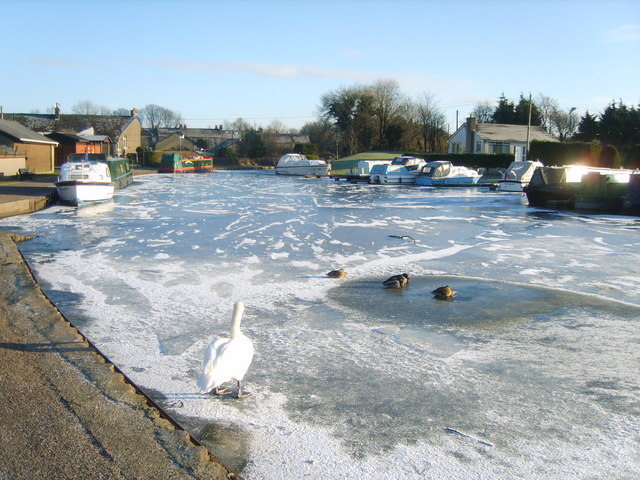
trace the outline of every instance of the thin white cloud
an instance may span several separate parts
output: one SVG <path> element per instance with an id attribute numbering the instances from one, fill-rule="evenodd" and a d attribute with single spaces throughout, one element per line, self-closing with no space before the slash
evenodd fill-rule
<path id="1" fill-rule="evenodd" d="M 356 49 L 352 48 L 344 48 L 338 52 L 341 57 L 348 58 L 353 58 L 358 57 L 362 55 L 362 52 Z"/>
<path id="2" fill-rule="evenodd" d="M 618 43 L 640 41 L 640 24 L 626 24 L 618 27 L 614 29 L 603 32 L 602 36 L 607 43 Z"/>
<path id="3" fill-rule="evenodd" d="M 196 72 L 204 72 L 214 75 L 231 75 L 241 73 L 249 74 L 265 78 L 339 80 L 360 83 L 370 83 L 380 79 L 395 79 L 405 88 L 413 92 L 443 88 L 467 88 L 472 86 L 470 81 L 459 79 L 443 78 L 425 74 L 385 72 L 375 72 L 351 70 L 339 70 L 312 66 L 279 64 L 255 62 L 190 62 L 162 59 L 164 60 L 149 60 L 144 62 L 160 68 L 179 71 Z"/>
<path id="4" fill-rule="evenodd" d="M 40 58 L 36 58 L 29 61 L 32 64 L 45 67 L 51 67 L 67 69 L 89 69 L 98 68 L 98 65 L 92 63 L 81 61 L 66 59 Z"/>

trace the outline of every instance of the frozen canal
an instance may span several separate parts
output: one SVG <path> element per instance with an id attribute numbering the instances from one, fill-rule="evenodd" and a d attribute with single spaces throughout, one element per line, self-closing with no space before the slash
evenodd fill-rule
<path id="1" fill-rule="evenodd" d="M 216 172 L 210 175 L 136 177 L 136 184 L 117 193 L 113 203 L 77 209 L 57 205 L 34 214 L 0 220 L 0 229 L 39 236 L 20 246 L 44 289 L 69 319 L 118 366 L 188 428 L 222 460 L 246 479 L 355 478 L 361 479 L 560 478 L 640 478 L 640 219 L 636 217 L 581 215 L 529 208 L 525 197 L 476 189 L 433 189 L 426 187 L 353 185 L 325 179 L 284 178 L 260 172 Z M 196 385 L 205 346 L 219 335 L 227 335 L 234 301 L 246 303 L 242 329 L 252 339 L 257 351 L 245 381 L 251 396 L 241 400 L 198 393 Z M 412 283 L 402 291 L 383 290 L 381 283 L 388 275 L 408 272 Z M 459 292 L 452 302 L 434 300 L 429 291 L 449 283 Z M 325 273 L 343 267 L 348 279 L 328 279 Z"/>

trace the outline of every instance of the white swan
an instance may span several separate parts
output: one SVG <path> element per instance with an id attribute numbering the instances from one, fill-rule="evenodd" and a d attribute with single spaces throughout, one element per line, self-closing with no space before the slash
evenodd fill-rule
<path id="1" fill-rule="evenodd" d="M 214 389 L 217 395 L 229 393 L 229 389 L 219 390 L 219 386 L 232 380 L 237 381 L 238 387 L 237 399 L 248 395 L 242 392 L 242 381 L 252 361 L 254 353 L 254 347 L 251 340 L 240 331 L 240 325 L 245 305 L 239 301 L 235 303 L 230 334 L 230 338 L 219 338 L 209 345 L 206 350 L 201 374 L 197 384 L 202 393 L 206 393 Z"/>

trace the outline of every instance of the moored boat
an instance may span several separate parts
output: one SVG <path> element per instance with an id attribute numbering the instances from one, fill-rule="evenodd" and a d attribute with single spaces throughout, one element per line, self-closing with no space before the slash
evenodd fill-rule
<path id="1" fill-rule="evenodd" d="M 504 192 L 515 192 L 522 193 L 524 188 L 528 185 L 537 167 L 543 167 L 542 163 L 538 161 L 533 161 L 528 160 L 524 161 L 515 161 L 510 164 L 503 177 L 498 183 L 498 190 Z"/>
<path id="2" fill-rule="evenodd" d="M 332 166 L 323 160 L 308 159 L 305 155 L 293 153 L 289 153 L 281 156 L 275 168 L 275 173 L 281 175 L 288 175 L 312 177 L 320 177 L 329 176 Z"/>
<path id="3" fill-rule="evenodd" d="M 623 200 L 622 212 L 626 214 L 640 215 L 640 171 L 634 171 L 634 173 L 630 175 L 627 193 Z"/>
<path id="4" fill-rule="evenodd" d="M 614 212 L 620 212 L 623 206 L 623 202 L 628 193 L 629 188 L 630 172 L 622 170 L 616 170 L 605 172 L 589 172 L 583 175 L 581 181 L 580 186 L 575 196 L 574 205 L 575 209 Z"/>
<path id="5" fill-rule="evenodd" d="M 162 156 L 160 168 L 158 170 L 159 173 L 190 173 L 196 171 L 192 160 L 183 158 L 181 154 L 172 152 L 169 153 L 164 153 Z"/>
<path id="6" fill-rule="evenodd" d="M 68 161 L 61 166 L 58 181 L 54 182 L 60 200 L 66 203 L 77 205 L 102 202 L 107 201 L 112 199 L 114 194 L 115 186 L 107 163 L 94 160 L 83 159 L 82 161 Z"/>
<path id="7" fill-rule="evenodd" d="M 127 159 L 119 157 L 110 157 L 105 154 L 96 154 L 88 153 L 84 154 L 78 153 L 72 153 L 68 155 L 67 160 L 69 162 L 96 161 L 106 163 L 109 169 L 111 180 L 114 184 L 115 190 L 123 189 L 133 183 L 133 171 Z"/>
<path id="8" fill-rule="evenodd" d="M 190 160 L 193 164 L 195 174 L 196 173 L 202 173 L 211 172 L 213 169 L 213 158 L 197 156 L 198 157 L 190 157 L 186 160 Z"/>
<path id="9" fill-rule="evenodd" d="M 619 211 L 622 205 L 622 198 L 628 189 L 629 175 L 634 172 L 630 170 L 594 167 L 579 165 L 564 165 L 566 166 L 537 167 L 529 183 L 523 190 L 527 196 L 528 202 L 530 206 L 565 208 L 571 209 L 575 208 L 595 210 L 612 210 Z"/>
<path id="10" fill-rule="evenodd" d="M 462 166 L 454 166 L 451 162 L 442 160 L 428 162 L 417 177 L 415 181 L 416 185 L 431 186 L 455 186 L 473 185 L 477 184 L 482 175 L 475 170 Z"/>
<path id="11" fill-rule="evenodd" d="M 426 164 L 425 160 L 421 158 L 410 156 L 401 156 L 388 163 L 373 165 L 370 171 L 369 183 L 384 184 L 415 184 L 416 180 L 422 169 Z"/>

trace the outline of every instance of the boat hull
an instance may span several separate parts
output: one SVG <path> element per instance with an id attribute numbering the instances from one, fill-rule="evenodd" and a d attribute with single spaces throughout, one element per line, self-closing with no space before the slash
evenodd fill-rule
<path id="1" fill-rule="evenodd" d="M 275 173 L 279 175 L 302 176 L 315 177 L 319 177 L 328 176 L 330 167 L 328 166 L 308 166 L 302 165 L 300 166 L 276 166 Z"/>
<path id="2" fill-rule="evenodd" d="M 474 185 L 478 183 L 480 176 L 454 177 L 435 179 L 432 180 L 432 185 L 437 186 L 463 186 Z"/>
<path id="3" fill-rule="evenodd" d="M 380 175 L 376 175 L 371 177 L 371 183 L 375 183 L 388 185 L 399 184 L 407 185 L 416 183 L 416 175 L 412 174 L 382 174 Z"/>
<path id="4" fill-rule="evenodd" d="M 56 188 L 60 201 L 75 205 L 90 203 L 96 203 L 108 201 L 113 198 L 115 187 L 114 183 L 108 182 L 96 182 L 76 180 L 68 180 L 66 181 L 60 181 L 55 183 Z"/>
<path id="5" fill-rule="evenodd" d="M 191 173 L 195 172 L 195 167 L 191 166 L 189 167 L 180 167 L 176 168 L 172 167 L 162 167 L 157 171 L 160 173 Z"/>
<path id="6" fill-rule="evenodd" d="M 524 189 L 528 182 L 525 183 L 520 181 L 514 180 L 501 180 L 498 184 L 498 190 L 504 192 L 511 192 L 522 193 Z"/>

